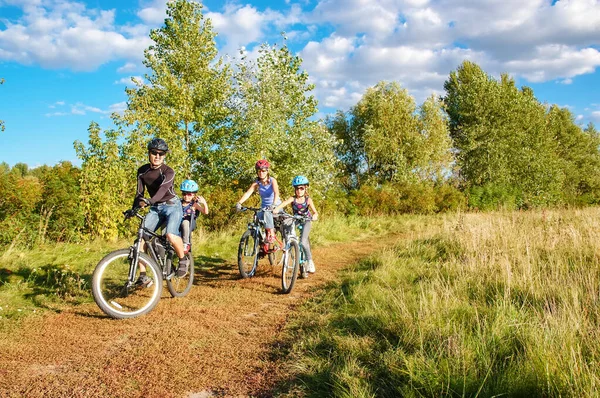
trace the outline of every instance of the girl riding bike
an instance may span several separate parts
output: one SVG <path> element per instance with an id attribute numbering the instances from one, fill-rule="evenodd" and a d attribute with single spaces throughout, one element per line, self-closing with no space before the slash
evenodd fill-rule
<path id="1" fill-rule="evenodd" d="M 276 207 L 273 211 L 276 213 L 283 209 L 287 205 L 292 204 L 293 215 L 300 215 L 309 218 L 304 223 L 301 234 L 300 241 L 306 256 L 308 262 L 307 271 L 311 273 L 315 273 L 315 266 L 313 261 L 310 247 L 309 236 L 312 224 L 311 219 L 316 221 L 318 218 L 318 213 L 315 207 L 312 199 L 308 196 L 307 191 L 309 184 L 309 180 L 304 176 L 300 175 L 293 178 L 292 185 L 294 188 L 295 194 Z M 293 224 L 293 220 L 286 218 L 283 222 L 285 228 L 290 228 Z"/>
<path id="2" fill-rule="evenodd" d="M 279 191 L 278 184 L 275 178 L 269 175 L 270 164 L 267 160 L 263 159 L 256 162 L 255 167 L 257 178 L 243 195 L 236 205 L 237 212 L 242 210 L 242 204 L 257 190 L 261 197 L 261 206 L 263 210 L 258 213 L 258 217 L 264 221 L 267 235 L 266 240 L 267 244 L 272 243 L 275 239 L 274 225 L 272 207 L 280 203 Z"/>

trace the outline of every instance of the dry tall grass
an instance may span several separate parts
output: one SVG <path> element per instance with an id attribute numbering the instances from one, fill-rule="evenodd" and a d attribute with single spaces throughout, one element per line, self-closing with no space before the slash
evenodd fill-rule
<path id="1" fill-rule="evenodd" d="M 600 347 L 598 341 L 600 326 L 600 209 L 445 215 L 401 239 L 396 246 L 358 265 L 341 284 L 331 288 L 322 298 L 311 303 L 290 333 L 300 342 L 292 348 L 292 367 L 301 381 L 290 390 L 344 397 L 375 396 L 600 396 Z"/>

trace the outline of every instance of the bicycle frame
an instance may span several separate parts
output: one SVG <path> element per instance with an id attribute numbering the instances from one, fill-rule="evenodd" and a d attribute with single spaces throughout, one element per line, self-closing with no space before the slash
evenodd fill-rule
<path id="1" fill-rule="evenodd" d="M 301 270 L 303 270 L 303 265 L 306 261 L 306 257 L 303 246 L 300 243 L 300 236 L 296 233 L 296 229 L 302 232 L 303 224 L 300 222 L 309 220 L 309 218 L 303 216 L 297 215 L 293 215 L 286 213 L 279 214 L 284 218 L 292 218 L 292 224 L 290 230 L 289 228 L 289 233 L 285 233 L 284 239 L 286 243 L 284 250 L 287 252 L 290 246 L 290 240 L 293 240 L 297 242 L 299 247 L 299 262 Z"/>
<path id="2" fill-rule="evenodd" d="M 145 216 L 139 215 L 139 209 L 135 211 L 135 216 L 140 219 L 140 224 L 136 238 L 133 245 L 130 248 L 133 261 L 129 271 L 129 283 L 131 284 L 135 283 L 135 276 L 137 273 L 139 258 L 139 254 L 142 250 L 141 249 L 142 242 L 144 243 L 151 257 L 162 270 L 163 277 L 168 278 L 171 270 L 171 261 L 174 251 L 173 247 L 165 236 L 154 232 L 144 227 Z M 158 239 L 165 249 L 165 255 L 161 256 L 157 253 L 154 247 L 151 243 L 152 238 Z M 150 238 L 145 237 L 150 235 Z"/>

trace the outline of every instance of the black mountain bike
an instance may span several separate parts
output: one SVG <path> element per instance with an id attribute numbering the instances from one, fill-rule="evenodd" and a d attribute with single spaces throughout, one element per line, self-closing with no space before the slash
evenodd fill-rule
<path id="1" fill-rule="evenodd" d="M 281 264 L 283 251 L 282 250 L 283 245 L 281 237 L 281 226 L 277 217 L 274 217 L 275 227 L 275 242 L 266 245 L 266 234 L 264 222 L 258 218 L 257 212 L 262 211 L 271 211 L 267 209 L 248 207 L 242 207 L 241 211 L 245 211 L 249 210 L 254 212 L 252 221 L 248 223 L 247 229 L 241 237 L 238 249 L 238 266 L 241 277 L 244 278 L 252 277 L 256 273 L 259 259 L 263 258 L 267 256 L 270 264 L 273 266 Z"/>
<path id="2" fill-rule="evenodd" d="M 190 250 L 186 255 L 189 259 L 189 265 L 188 274 L 182 277 L 178 277 L 172 260 L 177 257 L 173 248 L 166 236 L 157 234 L 144 227 L 145 216 L 140 214 L 140 208 L 124 211 L 125 218 L 137 217 L 140 221 L 137 236 L 132 246 L 127 249 L 122 249 L 109 253 L 99 262 L 94 271 L 92 282 L 92 293 L 95 301 L 102 311 L 112 318 L 122 319 L 136 317 L 147 313 L 155 307 L 162 294 L 163 278 L 167 283 L 167 287 L 172 297 L 182 297 L 188 294 L 193 284 L 194 274 L 193 256 Z M 145 267 L 147 277 L 144 281 L 140 277 L 140 264 Z"/>

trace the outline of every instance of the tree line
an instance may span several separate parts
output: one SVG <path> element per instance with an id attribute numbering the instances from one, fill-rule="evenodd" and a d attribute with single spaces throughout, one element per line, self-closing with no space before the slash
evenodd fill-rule
<path id="1" fill-rule="evenodd" d="M 432 213 L 466 207 L 484 210 L 500 207 L 523 208 L 546 206 L 596 204 L 600 196 L 600 169 L 599 136 L 592 123 L 582 130 L 569 110 L 539 102 L 529 87 L 518 88 L 507 73 L 496 79 L 468 60 L 451 72 L 444 85 L 445 94 L 440 97 L 430 96 L 420 106 L 398 82 L 380 82 L 367 90 L 355 106 L 318 120 L 318 102 L 312 94 L 314 87 L 299 58 L 285 45 L 262 44 L 255 54 L 242 53 L 230 63 L 218 56 L 211 20 L 204 18 L 201 4 L 184 0 L 169 1 L 164 25 L 150 33 L 153 44 L 145 51 L 143 62 L 148 71 L 144 81 L 133 81 L 135 86 L 127 89 L 127 110 L 111 115 L 115 128 L 103 130 L 96 122 L 89 123 L 87 143 L 73 143 L 82 166 L 77 167 L 67 162 L 30 169 L 24 164 L 0 165 L 0 245 L 28 242 L 67 241 L 95 238 L 113 239 L 130 233 L 131 226 L 124 223 L 119 213 L 130 205 L 135 189 L 135 169 L 147 161 L 146 144 L 153 136 L 165 139 L 171 148 L 166 162 L 176 171 L 177 185 L 187 177 L 197 181 L 212 207 L 211 215 L 202 220 L 207 228 L 218 229 L 231 222 L 233 204 L 254 178 L 254 162 L 261 157 L 271 161 L 273 174 L 278 177 L 284 195 L 291 193 L 288 182 L 297 174 L 306 175 L 311 182 L 311 191 L 325 211 L 352 214 Z"/>

